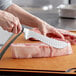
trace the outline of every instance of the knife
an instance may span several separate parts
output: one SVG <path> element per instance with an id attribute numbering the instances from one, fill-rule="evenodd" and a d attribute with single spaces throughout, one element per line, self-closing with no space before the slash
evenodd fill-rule
<path id="1" fill-rule="evenodd" d="M 62 41 L 51 38 L 48 37 L 35 32 L 30 30 L 26 28 L 23 28 L 23 32 L 24 32 L 25 39 L 34 38 L 49 45 L 50 46 L 54 47 L 55 48 L 64 48 L 69 44 L 66 42 Z"/>

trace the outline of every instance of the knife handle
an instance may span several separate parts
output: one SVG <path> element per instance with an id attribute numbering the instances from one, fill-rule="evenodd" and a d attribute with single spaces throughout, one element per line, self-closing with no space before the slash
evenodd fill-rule
<path id="1" fill-rule="evenodd" d="M 22 25 L 22 31 L 21 32 L 25 31 L 24 30 L 24 27 Z"/>

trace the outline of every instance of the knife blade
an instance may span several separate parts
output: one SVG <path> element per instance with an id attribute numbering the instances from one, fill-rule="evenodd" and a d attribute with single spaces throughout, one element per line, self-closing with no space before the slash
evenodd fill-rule
<path id="1" fill-rule="evenodd" d="M 62 41 L 51 38 L 48 37 L 35 32 L 30 30 L 26 28 L 23 29 L 23 30 L 25 38 L 25 39 L 34 38 L 49 45 L 50 46 L 54 47 L 55 48 L 64 48 L 69 44 L 66 42 Z"/>

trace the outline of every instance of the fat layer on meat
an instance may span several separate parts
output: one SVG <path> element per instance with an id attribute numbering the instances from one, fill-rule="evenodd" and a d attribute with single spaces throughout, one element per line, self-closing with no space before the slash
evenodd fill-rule
<path id="1" fill-rule="evenodd" d="M 39 43 L 22 43 L 14 44 L 14 42 L 11 46 L 12 57 L 15 58 L 27 58 L 40 57 L 48 57 L 61 56 L 65 55 L 72 54 L 72 49 L 70 43 L 68 43 L 68 46 L 62 49 L 60 49 L 49 46 L 48 45 L 41 42 Z"/>

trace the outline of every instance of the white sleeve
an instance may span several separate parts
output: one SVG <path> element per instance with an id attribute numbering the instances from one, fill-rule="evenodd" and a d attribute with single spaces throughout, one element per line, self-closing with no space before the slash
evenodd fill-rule
<path id="1" fill-rule="evenodd" d="M 11 5 L 12 5 L 12 0 L 0 0 L 0 10 L 3 10 L 7 8 Z"/>

